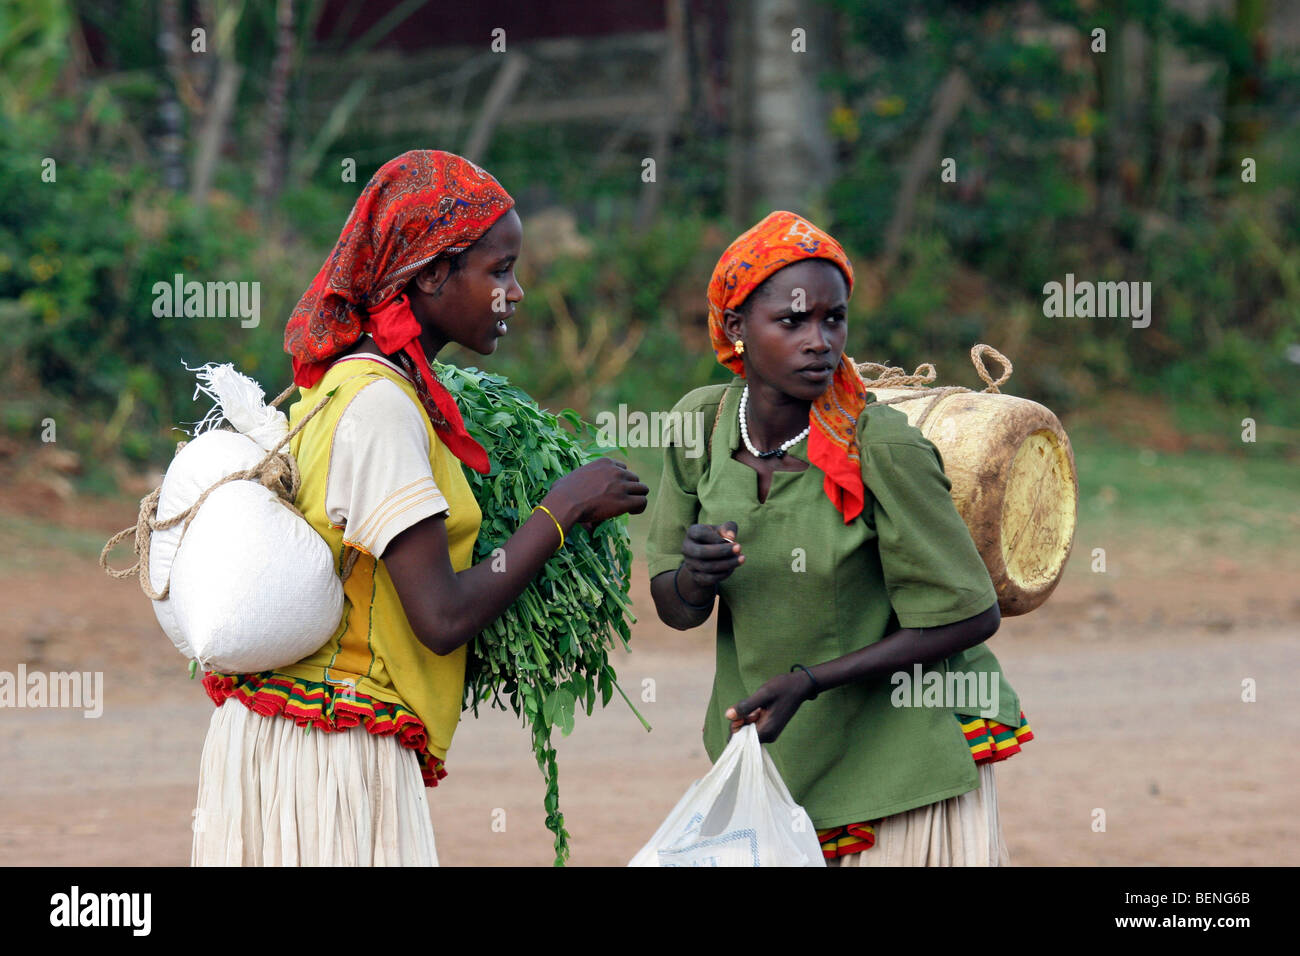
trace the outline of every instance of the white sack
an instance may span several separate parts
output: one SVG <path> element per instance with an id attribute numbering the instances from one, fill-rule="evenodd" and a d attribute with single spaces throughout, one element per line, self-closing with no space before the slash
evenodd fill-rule
<path id="1" fill-rule="evenodd" d="M 221 485 L 206 498 L 181 539 L 184 523 L 152 533 L 148 574 L 155 593 L 171 582 L 167 599 L 152 602 L 159 623 L 180 652 L 205 668 L 227 673 L 250 673 L 284 667 L 310 655 L 333 636 L 343 612 L 343 591 L 328 544 L 308 522 L 285 505 L 271 490 L 254 481 L 240 480 Z M 175 456 L 164 477 L 156 517 L 160 522 L 187 510 L 206 491 L 227 475 L 256 466 L 288 433 L 285 415 L 262 403 L 262 389 L 227 365 L 198 369 L 202 392 L 219 400 L 199 429 L 225 418 L 250 434 L 214 429 L 203 431 Z"/>
<path id="2" fill-rule="evenodd" d="M 266 454 L 252 439 L 238 433 L 222 430 L 211 430 L 187 443 L 175 457 L 165 473 L 155 519 L 161 523 L 187 509 L 207 489 L 229 474 L 254 467 Z M 169 528 L 153 532 L 150 542 L 149 576 L 153 593 L 161 593 L 168 580 L 174 561 L 184 522 Z M 178 650 L 189 659 L 198 656 L 178 625 L 175 612 L 176 602 L 169 599 L 152 602 L 159 623 Z"/>
<path id="3" fill-rule="evenodd" d="M 233 481 L 213 491 L 199 510 L 172 565 L 172 600 L 179 630 L 187 639 L 202 667 L 228 673 L 249 673 L 270 670 L 297 662 L 317 650 L 333 636 L 343 613 L 343 592 L 328 545 L 308 523 L 291 511 L 271 490 L 251 481 Z"/>

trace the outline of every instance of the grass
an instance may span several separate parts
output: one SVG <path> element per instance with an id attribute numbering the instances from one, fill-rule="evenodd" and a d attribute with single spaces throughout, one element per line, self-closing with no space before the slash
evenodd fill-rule
<path id="1" fill-rule="evenodd" d="M 1197 563 L 1211 565 L 1216 557 L 1247 564 L 1271 563 L 1294 549 L 1300 527 L 1300 482 L 1296 481 L 1296 463 L 1280 459 L 1189 450 L 1174 454 L 1079 434 L 1071 435 L 1079 478 L 1079 518 L 1073 565 L 1089 555 L 1092 548 L 1109 544 L 1129 550 L 1138 547 L 1151 570 L 1176 570 Z"/>
<path id="2" fill-rule="evenodd" d="M 109 536 L 102 532 L 67 526 L 37 518 L 0 511 L 0 569 L 8 572 L 45 570 L 63 566 L 61 559 L 68 557 L 97 559 Z M 110 557 L 110 565 L 129 565 L 133 559 L 130 542 L 122 542 Z"/>

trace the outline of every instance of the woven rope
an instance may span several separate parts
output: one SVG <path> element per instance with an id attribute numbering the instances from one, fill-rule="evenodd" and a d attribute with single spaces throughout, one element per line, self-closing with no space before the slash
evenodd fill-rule
<path id="1" fill-rule="evenodd" d="M 931 399 L 916 421 L 916 428 L 921 429 L 941 399 L 948 395 L 973 391 L 962 386 L 929 387 L 928 383 L 934 381 L 937 374 L 934 366 L 929 363 L 922 364 L 909 376 L 902 368 L 885 366 L 877 363 L 863 362 L 855 365 L 868 391 L 879 389 L 913 389 L 917 394 L 899 396 L 870 403 L 866 406 L 889 405 L 926 398 Z M 970 356 L 977 374 L 986 385 L 982 393 L 1000 394 L 999 386 L 1005 383 L 1012 374 L 1013 366 L 1009 359 L 991 346 L 982 343 L 971 347 Z M 983 362 L 986 356 L 994 358 L 1003 368 L 1002 374 L 994 380 Z M 876 376 L 869 379 L 868 374 Z"/>
<path id="2" fill-rule="evenodd" d="M 302 480 L 293 454 L 281 451 L 326 404 L 333 395 L 332 390 L 272 449 L 254 466 L 228 475 L 205 490 L 190 507 L 163 521 L 156 519 L 161 487 L 155 489 L 141 500 L 136 524 L 113 535 L 101 551 L 99 566 L 114 579 L 124 579 L 136 574 L 144 594 L 152 600 L 166 600 L 170 589 L 170 575 L 161 592 L 154 592 L 149 575 L 150 546 L 153 532 L 168 529 L 184 522 L 177 544 L 178 548 L 199 509 L 213 491 L 231 481 L 252 480 L 271 490 L 283 504 L 299 516 L 304 517 L 294 504 Z M 137 561 L 129 568 L 117 569 L 109 567 L 107 560 L 109 552 L 121 541 L 132 536 Z M 277 408 L 298 386 L 291 385 L 269 404 Z M 176 455 L 189 443 L 182 442 L 177 445 Z M 350 571 L 352 562 L 347 562 L 346 571 Z"/>

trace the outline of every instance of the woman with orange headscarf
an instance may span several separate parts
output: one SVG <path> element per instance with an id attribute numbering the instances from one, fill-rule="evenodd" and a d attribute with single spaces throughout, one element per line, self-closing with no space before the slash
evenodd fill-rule
<path id="1" fill-rule="evenodd" d="M 875 405 L 844 348 L 853 269 L 835 239 L 792 212 L 774 212 L 733 242 L 720 259 L 709 286 L 709 332 L 719 361 L 738 376 L 729 384 L 695 389 L 674 409 L 714 423 L 707 454 L 691 457 L 683 447 L 666 448 L 664 474 L 652 508 L 648 561 L 657 613 L 678 630 L 699 626 L 718 607 L 716 670 L 704 727 L 705 750 L 716 761 L 733 731 L 753 722 L 795 800 L 811 814 L 828 861 L 836 865 L 997 865 L 1008 860 L 998 821 L 992 763 L 1016 752 L 1031 736 L 1015 694 L 985 643 L 1001 622 L 993 583 L 953 502 L 938 450 L 895 408 Z"/>
<path id="2" fill-rule="evenodd" d="M 494 352 L 523 293 L 512 272 L 521 250 L 522 228 L 512 200 L 495 179 L 466 159 L 440 151 L 410 151 L 386 163 L 364 187 L 331 254 L 289 319 L 284 342 L 302 395 L 289 414 L 291 427 L 331 396 L 290 443 L 303 478 L 295 504 L 330 546 L 344 580 L 345 612 L 331 641 L 303 660 L 264 674 L 206 674 L 204 684 L 216 706 L 202 756 L 192 861 L 196 864 L 425 865 L 438 863 L 424 787 L 436 787 L 460 714 L 467 643 L 514 601 L 575 525 L 644 510 L 648 488 L 621 463 L 602 458 L 561 477 L 504 546 L 502 560 L 471 566 L 481 515 L 461 466 L 487 473 L 488 455 L 467 432 L 454 399 L 433 374 L 429 360 L 451 341 L 484 355 Z"/>

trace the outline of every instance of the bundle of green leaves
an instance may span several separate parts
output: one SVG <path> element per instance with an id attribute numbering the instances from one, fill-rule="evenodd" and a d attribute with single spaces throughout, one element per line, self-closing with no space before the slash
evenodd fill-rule
<path id="1" fill-rule="evenodd" d="M 648 731 L 649 726 L 618 685 L 608 655 L 616 637 L 627 648 L 633 617 L 628 596 L 632 559 L 626 516 L 603 522 L 590 531 L 575 525 L 565 542 L 513 604 L 471 643 L 468 654 L 463 707 L 476 713 L 480 703 L 513 711 L 530 728 L 535 757 L 546 781 L 546 825 L 555 835 L 556 866 L 569 857 L 568 835 L 559 807 L 557 763 L 550 735 L 557 725 L 566 737 L 572 730 L 578 706 L 591 715 L 598 697 L 604 707 L 617 689 Z M 456 399 L 469 432 L 487 451 L 492 467 L 486 476 L 466 468 L 465 472 L 483 515 L 474 561 L 500 560 L 496 551 L 530 515 L 555 480 L 600 455 L 594 428 L 570 408 L 557 415 L 541 409 L 528 395 L 501 376 L 435 362 L 435 373 Z"/>

